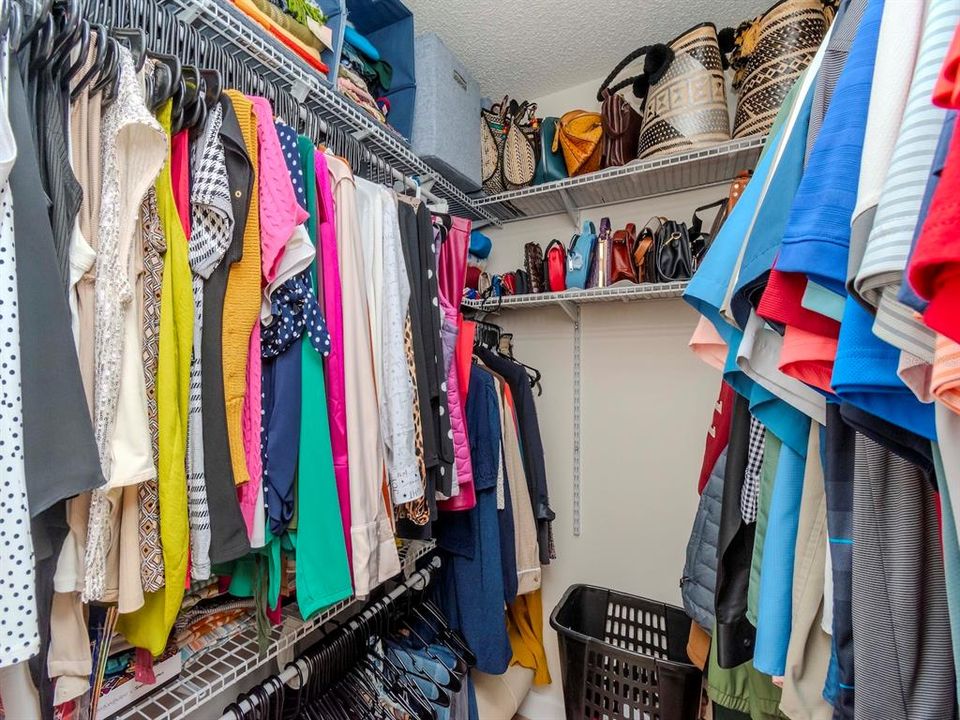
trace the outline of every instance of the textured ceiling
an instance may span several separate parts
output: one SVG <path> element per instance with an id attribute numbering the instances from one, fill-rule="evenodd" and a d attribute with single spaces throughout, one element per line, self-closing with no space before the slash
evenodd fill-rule
<path id="1" fill-rule="evenodd" d="M 473 73 L 486 97 L 499 97 L 506 93 L 517 97 L 534 98 L 604 76 L 625 56 L 642 45 L 669 41 L 689 27 L 702 21 L 713 21 L 719 28 L 736 25 L 773 4 L 774 0 L 581 0 L 575 3 L 568 0 L 405 0 L 415 16 L 417 33 L 436 32 Z"/>

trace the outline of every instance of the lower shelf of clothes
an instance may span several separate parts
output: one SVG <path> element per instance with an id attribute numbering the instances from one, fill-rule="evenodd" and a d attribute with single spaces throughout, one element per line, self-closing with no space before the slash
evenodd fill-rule
<path id="1" fill-rule="evenodd" d="M 306 622 L 301 617 L 296 603 L 284 607 L 282 624 L 272 629 L 265 653 L 261 655 L 257 639 L 257 630 L 254 620 L 243 632 L 219 645 L 191 656 L 177 677 L 164 686 L 146 694 L 116 714 L 109 717 L 113 720 L 174 720 L 184 718 L 278 658 L 291 657 L 295 646 L 319 631 L 327 623 L 363 601 L 351 597 L 326 609 Z M 412 572 L 417 561 L 433 551 L 436 545 L 434 541 L 421 542 L 415 541 L 404 544 L 399 550 L 404 574 Z M 234 697 L 222 697 L 220 705 L 227 705 Z"/>

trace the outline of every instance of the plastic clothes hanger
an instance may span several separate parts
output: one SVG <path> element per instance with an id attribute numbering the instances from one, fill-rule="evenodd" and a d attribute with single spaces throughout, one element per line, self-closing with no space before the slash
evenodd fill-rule
<path id="1" fill-rule="evenodd" d="M 77 58 L 66 70 L 62 75 L 61 80 L 61 87 L 64 89 L 68 88 L 72 79 L 77 75 L 85 63 L 89 53 L 91 38 L 91 25 L 85 18 L 81 22 L 79 32 L 79 47 L 77 53 Z"/>
<path id="2" fill-rule="evenodd" d="M 142 70 L 146 57 L 146 36 L 144 31 L 139 28 L 111 28 L 110 35 L 128 47 L 131 53 L 135 68 L 138 73 Z"/>

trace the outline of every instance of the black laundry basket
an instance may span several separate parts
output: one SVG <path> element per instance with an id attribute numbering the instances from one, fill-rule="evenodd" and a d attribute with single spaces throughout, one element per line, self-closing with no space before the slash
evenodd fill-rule
<path id="1" fill-rule="evenodd" d="M 551 615 L 550 624 L 558 632 L 564 696 L 567 720 L 694 720 L 699 717 L 702 679 L 701 671 L 690 663 L 685 651 L 691 621 L 681 608 L 604 588 L 579 584 L 569 588 Z"/>

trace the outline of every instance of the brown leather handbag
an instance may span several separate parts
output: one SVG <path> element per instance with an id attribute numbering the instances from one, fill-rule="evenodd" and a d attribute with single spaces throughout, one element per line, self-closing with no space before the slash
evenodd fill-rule
<path id="1" fill-rule="evenodd" d="M 622 280 L 626 280 L 636 284 L 639 280 L 634 257 L 634 249 L 637 243 L 637 230 L 635 224 L 629 222 L 624 229 L 614 232 L 612 241 L 611 260 L 610 283 L 612 284 Z"/>
<path id="2" fill-rule="evenodd" d="M 642 118 L 622 95 L 610 92 L 609 88 L 603 88 L 601 92 L 602 100 L 601 111 L 603 135 L 602 167 L 610 167 L 624 165 L 637 158 L 639 136 Z"/>
<path id="3" fill-rule="evenodd" d="M 545 291 L 544 268 L 544 260 L 543 251 L 539 243 L 533 242 L 527 242 L 524 247 L 524 267 L 529 279 L 529 293 L 540 293 Z"/>
<path id="4" fill-rule="evenodd" d="M 647 282 L 657 282 L 655 248 L 655 236 L 653 230 L 648 226 L 642 230 L 633 252 L 635 266 L 637 270 L 638 282 L 642 283 Z"/>
<path id="5" fill-rule="evenodd" d="M 566 113 L 560 118 L 552 148 L 555 153 L 561 147 L 569 177 L 596 171 L 600 168 L 603 146 L 602 142 L 603 130 L 601 114 L 579 110 L 573 110 Z"/>
<path id="6" fill-rule="evenodd" d="M 835 13 L 836 0 L 780 0 L 763 14 L 740 25 L 736 32 L 730 63 L 734 71 L 733 89 L 738 93 L 736 114 L 732 134 L 733 138 L 765 134 L 769 131 L 780 108 L 791 88 L 815 55 Z"/>

